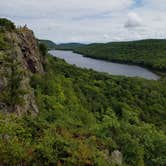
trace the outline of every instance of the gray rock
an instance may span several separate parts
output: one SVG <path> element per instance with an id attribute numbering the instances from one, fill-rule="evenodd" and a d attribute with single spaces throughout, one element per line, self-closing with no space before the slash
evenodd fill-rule
<path id="1" fill-rule="evenodd" d="M 108 149 L 106 149 L 102 152 L 104 152 L 104 157 L 110 164 L 111 165 L 118 165 L 118 166 L 122 165 L 123 161 L 123 157 L 121 152 L 118 150 L 113 151 L 110 155 L 110 153 Z"/>
<path id="2" fill-rule="evenodd" d="M 112 152 L 111 155 L 111 159 L 112 163 L 119 164 L 117 165 L 122 165 L 123 158 L 122 153 L 118 150 L 116 150 Z"/>
<path id="3" fill-rule="evenodd" d="M 9 44 L 13 43 L 12 48 L 13 49 L 9 49 L 3 50 L 2 55 L 11 56 L 11 58 L 16 59 L 19 65 L 19 70 L 23 72 L 22 77 L 22 79 L 20 83 L 20 89 L 22 89 L 26 93 L 21 96 L 22 98 L 23 104 L 18 105 L 20 104 L 15 105 L 13 111 L 18 114 L 30 113 L 31 114 L 36 114 L 39 112 L 38 109 L 35 99 L 34 90 L 31 88 L 30 83 L 31 76 L 35 73 L 43 74 L 44 72 L 42 64 L 42 57 L 39 50 L 37 41 L 32 31 L 30 30 L 26 27 L 22 28 L 20 28 L 15 31 L 12 32 L 8 31 L 5 32 L 5 37 Z M 2 102 L 2 97 L 6 96 L 1 93 L 3 90 L 5 95 L 6 92 L 4 88 L 8 85 L 9 81 L 8 76 L 9 78 L 10 68 L 8 65 L 4 65 L 8 63 L 7 59 L 2 59 L 1 57 L 3 64 L 0 64 L 0 110 L 1 112 L 5 112 L 5 110 L 7 110 L 6 112 L 11 112 L 11 109 L 7 107 L 5 103 Z"/>

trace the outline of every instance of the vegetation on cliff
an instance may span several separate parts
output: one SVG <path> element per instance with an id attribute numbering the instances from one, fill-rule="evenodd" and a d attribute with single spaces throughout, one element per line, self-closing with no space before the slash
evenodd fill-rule
<path id="1" fill-rule="evenodd" d="M 41 47 L 41 53 L 40 52 L 37 43 L 36 39 L 33 34 L 34 33 L 25 26 L 16 29 L 14 25 L 11 21 L 4 19 L 0 19 L 0 25 L 1 23 L 0 30 L 0 111 L 5 112 L 26 113 L 30 113 L 34 112 L 34 113 L 38 112 L 37 105 L 36 107 L 33 91 L 29 84 L 31 75 L 34 73 L 43 73 L 42 58 L 40 54 L 46 54 L 46 50 L 44 53 L 44 47 Z"/>
<path id="2" fill-rule="evenodd" d="M 48 49 L 55 49 L 56 45 L 55 43 L 49 40 L 44 40 L 40 39 L 38 40 L 40 44 L 44 44 Z"/>
<path id="3" fill-rule="evenodd" d="M 16 28 L 14 24 L 14 23 L 9 20 L 5 18 L 0 18 L 0 27 L 1 29 L 5 29 L 10 31 L 15 29 Z"/>

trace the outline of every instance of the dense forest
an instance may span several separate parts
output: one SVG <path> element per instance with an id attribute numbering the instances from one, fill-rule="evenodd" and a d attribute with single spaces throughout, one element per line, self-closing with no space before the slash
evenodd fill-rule
<path id="1" fill-rule="evenodd" d="M 31 84 L 35 91 L 36 98 L 40 111 L 38 116 L 25 116 L 18 117 L 15 115 L 5 115 L 1 114 L 0 118 L 1 122 L 0 127 L 1 136 L 0 141 L 0 159 L 1 163 L 9 165 L 16 165 L 19 163 L 24 163 L 24 165 L 56 165 L 56 164 L 69 166 L 70 165 L 96 165 L 101 166 L 114 165 L 114 159 L 112 153 L 118 150 L 123 157 L 123 159 L 120 158 L 118 162 L 125 166 L 141 166 L 145 165 L 150 166 L 164 166 L 166 163 L 166 130 L 165 126 L 166 122 L 166 87 L 165 80 L 157 81 L 150 81 L 142 79 L 111 76 L 89 70 L 80 69 L 70 65 L 61 60 L 49 56 L 45 66 L 46 72 L 44 76 L 38 75 L 33 75 Z"/>
<path id="2" fill-rule="evenodd" d="M 25 82 L 25 73 L 21 70 L 20 65 L 14 61 L 11 56 L 15 53 L 9 54 L 3 50 L 11 49 L 9 43 L 5 37 L 6 29 L 2 29 L 0 33 L 0 61 L 1 67 L 3 63 L 8 64 L 8 68 L 4 76 L 12 79 L 0 94 L 0 105 L 3 97 L 8 105 L 12 106 L 24 104 L 24 93 L 29 93 L 28 91 L 33 89 L 39 112 L 35 114 L 28 112 L 17 115 L 15 112 L 4 112 L 0 107 L 0 165 L 6 165 L 13 166 L 17 165 L 34 166 L 40 165 L 77 166 L 155 166 L 166 166 L 166 82 L 166 78 L 164 77 L 157 81 L 138 78 L 132 78 L 108 75 L 108 74 L 96 72 L 92 70 L 82 69 L 68 64 L 63 60 L 48 55 L 46 47 L 42 44 L 38 42 L 38 47 L 42 56 L 42 64 L 44 69 L 44 73 L 32 71 L 30 75 L 30 83 L 31 89 L 20 89 L 21 81 Z M 29 33 L 28 29 L 19 29 L 17 33 L 21 34 L 23 30 Z M 5 22 L 7 27 L 14 33 L 12 26 Z M 19 60 L 17 56 L 14 56 L 14 60 Z M 21 47 L 23 52 L 25 54 L 25 49 Z M 32 67 L 32 61 L 28 67 Z"/>
<path id="3" fill-rule="evenodd" d="M 70 49 L 74 50 L 76 52 L 84 55 L 90 57 L 98 59 L 108 60 L 108 61 L 124 63 L 135 64 L 147 67 L 153 69 L 157 71 L 161 71 L 165 72 L 166 70 L 166 40 L 156 39 L 150 39 L 148 40 L 135 41 L 127 42 L 113 42 L 104 44 L 98 43 L 100 44 L 92 44 L 84 46 L 82 46 L 78 48 L 74 48 L 70 47 Z"/>
<path id="4" fill-rule="evenodd" d="M 55 47 L 55 49 L 62 50 L 67 50 L 76 49 L 80 47 L 86 46 L 86 44 L 78 43 L 63 43 L 61 44 L 57 44 Z"/>
<path id="5" fill-rule="evenodd" d="M 139 166 L 144 165 L 165 165 L 166 147 L 166 137 L 165 133 L 166 115 L 166 89 L 165 80 L 157 81 L 149 81 L 142 79 L 135 78 L 115 77 L 104 74 L 78 68 L 67 64 L 62 60 L 55 58 L 49 57 L 46 67 L 47 74 L 43 77 L 35 74 L 32 79 L 32 86 L 35 90 L 37 99 L 41 112 L 41 117 L 48 123 L 53 125 L 56 129 L 56 134 L 62 139 L 58 140 L 63 142 L 63 152 L 60 150 L 56 152 L 61 156 L 55 159 L 55 162 L 59 161 L 65 165 L 115 165 L 111 162 L 111 155 L 115 150 L 119 150 L 123 155 L 123 165 Z M 48 151 L 54 152 L 53 143 L 56 136 L 51 136 L 52 140 L 54 140 L 50 146 Z"/>

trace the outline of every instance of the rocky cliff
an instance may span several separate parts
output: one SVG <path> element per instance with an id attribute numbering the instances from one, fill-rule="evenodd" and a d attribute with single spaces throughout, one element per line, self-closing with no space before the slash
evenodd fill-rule
<path id="1" fill-rule="evenodd" d="M 25 26 L 24 27 L 16 28 L 9 29 L 2 25 L 0 27 L 0 112 L 15 112 L 19 114 L 26 113 L 37 113 L 38 109 L 36 104 L 33 90 L 30 85 L 30 80 L 31 76 L 35 73 L 43 74 L 42 57 L 38 45 L 37 41 L 32 31 Z"/>

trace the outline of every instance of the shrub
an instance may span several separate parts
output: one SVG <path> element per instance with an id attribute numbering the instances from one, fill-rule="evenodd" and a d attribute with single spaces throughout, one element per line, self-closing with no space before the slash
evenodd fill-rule
<path id="1" fill-rule="evenodd" d="M 16 28 L 15 27 L 14 23 L 9 20 L 5 18 L 0 18 L 0 27 L 3 27 L 8 30 L 12 30 Z"/>

